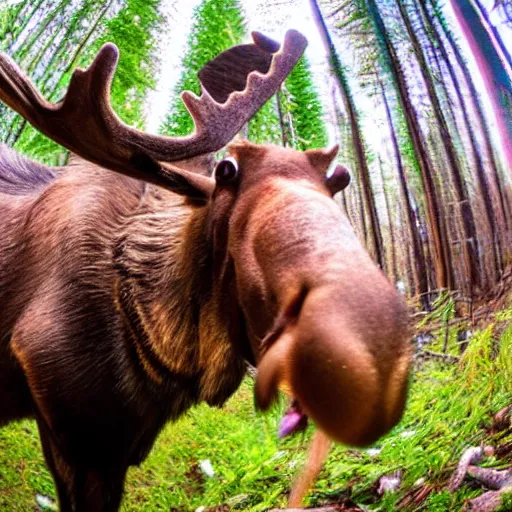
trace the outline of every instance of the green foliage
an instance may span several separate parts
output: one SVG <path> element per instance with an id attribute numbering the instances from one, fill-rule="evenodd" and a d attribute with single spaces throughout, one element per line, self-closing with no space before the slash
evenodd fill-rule
<path id="1" fill-rule="evenodd" d="M 420 330 L 429 324 L 434 323 L 440 323 L 444 326 L 437 332 L 442 340 L 442 346 L 443 352 L 449 349 L 454 350 L 457 354 L 458 350 L 456 339 L 457 332 L 453 329 L 449 329 L 448 325 L 455 315 L 455 302 L 453 298 L 449 293 L 443 292 L 433 301 L 431 311 L 427 313 L 415 327 Z M 437 343 L 435 343 L 432 348 L 436 349 L 439 348 Z"/>
<path id="2" fill-rule="evenodd" d="M 183 60 L 183 73 L 175 90 L 174 99 L 164 122 L 160 129 L 163 134 L 172 135 L 187 135 L 193 132 L 194 127 L 192 119 L 178 95 L 186 89 L 199 95 L 200 89 L 197 73 L 207 62 L 228 48 L 241 42 L 245 32 L 243 19 L 238 0 L 204 0 L 194 11 L 193 22 L 188 42 L 188 49 Z"/>
<path id="3" fill-rule="evenodd" d="M 289 113 L 291 118 L 291 125 L 293 147 L 302 150 L 324 147 L 327 143 L 328 139 L 324 123 L 322 117 L 323 113 L 321 104 L 315 87 L 313 82 L 309 64 L 305 56 L 303 56 L 295 67 L 286 81 L 284 89 L 286 94 L 285 111 Z"/>
<path id="4" fill-rule="evenodd" d="M 327 144 L 328 138 L 323 119 L 322 106 L 315 87 L 307 58 L 303 56 L 297 64 L 286 80 L 279 95 L 280 106 L 282 119 L 280 121 L 278 108 L 274 98 L 267 102 L 251 120 L 248 126 L 248 139 L 257 143 L 266 143 L 283 144 L 301 150 L 323 147 Z"/>
<path id="5" fill-rule="evenodd" d="M 5 51 L 10 41 L 11 41 L 12 33 L 15 23 L 17 15 L 22 6 L 23 2 L 21 0 L 16 4 L 6 4 L 0 5 L 0 51 Z"/>
<path id="6" fill-rule="evenodd" d="M 111 104 L 118 115 L 126 124 L 140 128 L 144 128 L 144 102 L 149 89 L 154 88 L 157 59 L 155 53 L 155 38 L 156 32 L 162 21 L 159 11 L 160 0 L 125 0 L 125 4 L 115 17 L 106 21 L 103 33 L 90 48 L 88 55 L 95 54 L 104 43 L 113 42 L 119 47 L 120 57 L 112 88 Z"/>
<path id="7" fill-rule="evenodd" d="M 400 146 L 400 151 L 405 166 L 413 171 L 412 176 L 414 183 L 414 188 L 416 189 L 421 188 L 421 171 L 417 155 L 407 127 L 407 124 L 403 110 L 401 106 L 397 105 L 395 109 L 395 114 L 397 130 L 397 136 Z"/>
<path id="8" fill-rule="evenodd" d="M 48 99 L 58 101 L 65 92 L 74 68 L 88 66 L 103 43 L 110 41 L 115 43 L 120 51 L 120 59 L 112 88 L 111 102 L 115 110 L 125 123 L 139 127 L 144 125 L 144 102 L 148 89 L 153 87 L 156 64 L 154 52 L 155 33 L 162 20 L 157 9 L 161 0 L 125 0 L 121 2 L 114 0 L 83 0 L 73 3 L 63 0 L 49 10 L 46 2 L 35 5 L 29 14 L 39 21 L 38 29 L 30 34 L 21 33 L 18 47 L 13 56 L 19 62 L 24 63 L 25 68 Z M 0 132 L 4 132 L 3 139 L 13 144 L 15 148 L 40 160 L 53 164 L 64 163 L 65 150 L 17 118 L 10 115 L 0 122 Z"/>
<path id="9" fill-rule="evenodd" d="M 281 130 L 275 97 L 269 100 L 263 106 L 248 123 L 247 138 L 253 142 L 261 144 L 268 143 L 281 144 L 282 140 Z"/>
<path id="10" fill-rule="evenodd" d="M 499 512 L 509 512 L 512 508 L 512 488 L 511 490 L 504 493 L 503 492 L 502 498 L 502 502 L 500 508 L 496 511 Z"/>

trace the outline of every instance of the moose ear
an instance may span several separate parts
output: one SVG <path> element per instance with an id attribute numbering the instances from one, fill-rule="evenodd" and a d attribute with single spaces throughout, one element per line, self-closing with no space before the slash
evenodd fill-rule
<path id="1" fill-rule="evenodd" d="M 349 184 L 351 179 L 349 170 L 345 166 L 337 164 L 334 169 L 325 176 L 325 185 L 329 190 L 332 196 L 341 191 L 345 189 Z"/>
<path id="2" fill-rule="evenodd" d="M 336 156 L 339 149 L 339 145 L 335 145 L 329 149 L 317 149 L 307 150 L 304 152 L 308 159 L 310 163 L 319 173 L 323 177 Z"/>

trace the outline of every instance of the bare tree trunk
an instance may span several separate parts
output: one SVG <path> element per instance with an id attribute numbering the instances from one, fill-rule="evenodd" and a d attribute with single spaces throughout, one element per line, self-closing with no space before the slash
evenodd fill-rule
<path id="1" fill-rule="evenodd" d="M 283 147 L 288 147 L 288 130 L 283 116 L 282 99 L 282 91 L 280 88 L 277 92 L 276 97 L 277 108 L 280 126 L 281 132 L 281 139 Z"/>
<path id="2" fill-rule="evenodd" d="M 494 45 L 473 6 L 469 0 L 450 0 L 460 27 L 475 57 L 494 111 L 508 172 L 512 177 L 512 117 L 511 113 L 512 97 L 512 80 Z"/>
<path id="3" fill-rule="evenodd" d="M 382 161 L 379 156 L 379 167 L 382 183 L 387 216 L 389 224 L 389 257 L 390 261 L 388 274 L 395 283 L 398 279 L 397 265 L 396 246 L 396 239 L 394 229 L 393 219 L 391 213 L 391 201 L 389 195 L 390 193 L 388 188 L 385 183 L 385 179 Z"/>
<path id="4" fill-rule="evenodd" d="M 508 64 L 509 68 L 512 68 L 512 58 L 507 48 L 504 43 L 500 34 L 490 19 L 487 10 L 479 0 L 473 0 L 474 4 L 476 8 L 479 12 L 481 17 L 485 22 L 487 26 L 491 31 L 493 35 L 495 40 Z"/>
<path id="5" fill-rule="evenodd" d="M 20 61 L 25 57 L 34 44 L 36 44 L 41 36 L 52 22 L 62 10 L 69 2 L 71 0 L 62 0 L 59 4 L 55 9 L 51 10 L 42 22 L 38 24 L 36 29 L 30 35 L 27 41 L 24 42 L 23 46 L 23 50 L 16 51 L 14 55 L 15 55 L 17 60 Z"/>
<path id="6" fill-rule="evenodd" d="M 365 208 L 369 217 L 369 233 L 371 241 L 370 250 L 373 254 L 378 265 L 383 269 L 384 261 L 384 252 L 379 221 L 371 184 L 370 176 L 364 144 L 359 126 L 359 122 L 358 115 L 349 90 L 347 82 L 344 76 L 341 63 L 316 0 L 310 0 L 313 15 L 323 41 L 330 62 L 331 72 L 337 81 L 340 92 L 342 96 L 351 127 L 352 143 L 354 147 L 354 155 L 360 174 L 362 185 Z"/>
<path id="7" fill-rule="evenodd" d="M 467 133 L 469 138 L 471 151 L 476 170 L 477 179 L 480 196 L 484 204 L 486 220 L 490 233 L 492 242 L 491 247 L 493 258 L 495 277 L 498 277 L 502 273 L 501 262 L 501 235 L 504 228 L 504 219 L 501 220 L 501 228 L 500 225 L 500 218 L 503 214 L 498 204 L 496 210 L 496 217 L 491 196 L 492 185 L 489 182 L 482 158 L 480 154 L 472 121 L 469 117 L 469 106 L 465 97 L 462 92 L 459 82 L 452 65 L 448 53 L 432 20 L 423 0 L 419 2 L 422 14 L 427 23 L 431 33 L 435 38 L 436 47 L 439 51 L 443 58 L 459 102 Z"/>
<path id="8" fill-rule="evenodd" d="M 427 89 L 441 137 L 441 141 L 447 157 L 462 218 L 463 238 L 462 244 L 465 263 L 469 273 L 468 277 L 470 290 L 474 285 L 478 286 L 483 285 L 478 263 L 478 240 L 474 218 L 466 188 L 464 184 L 459 162 L 448 126 L 434 86 L 433 80 L 418 38 L 413 28 L 408 14 L 402 0 L 397 0 L 397 4 L 410 39 Z"/>
<path id="9" fill-rule="evenodd" d="M 501 178 L 499 174 L 498 165 L 496 161 L 490 134 L 491 132 L 488 125 L 479 96 L 473 81 L 471 74 L 458 46 L 453 37 L 444 20 L 438 20 L 444 35 L 452 50 L 458 65 L 464 77 L 466 85 L 469 90 L 471 102 L 480 126 L 480 132 L 483 138 L 492 178 L 493 190 L 497 201 L 493 201 L 494 204 L 498 203 L 497 208 L 503 221 L 505 232 L 512 224 L 512 220 L 507 215 L 506 199 L 501 182 Z M 431 15 L 426 8 L 425 10 L 428 14 L 432 26 L 436 26 Z M 419 0 L 424 4 L 426 0 Z"/>
<path id="10" fill-rule="evenodd" d="M 383 83 L 379 78 L 379 84 L 382 98 L 385 109 L 396 165 L 398 172 L 398 178 L 402 200 L 404 206 L 406 223 L 410 241 L 411 241 L 413 254 L 413 264 L 411 268 L 417 292 L 428 302 L 428 298 L 426 294 L 428 291 L 428 285 L 425 259 L 418 230 L 416 215 L 413 209 L 408 188 L 406 175 L 394 126 L 388 101 Z M 426 307 L 427 303 L 422 305 Z"/>
<path id="11" fill-rule="evenodd" d="M 7 51 L 11 55 L 15 43 L 18 37 L 22 32 L 28 24 L 39 8 L 44 1 L 45 0 L 39 0 L 32 8 L 31 12 L 21 20 L 18 20 L 18 15 L 21 13 L 25 3 L 20 4 L 20 9 L 17 10 L 15 14 L 15 19 L 13 23 L 12 30 L 12 39 Z"/>
<path id="12" fill-rule="evenodd" d="M 405 118 L 409 135 L 411 139 L 420 168 L 425 195 L 428 224 L 432 246 L 432 257 L 435 270 L 437 288 L 452 288 L 454 283 L 447 237 L 433 177 L 434 173 L 434 167 L 425 146 L 418 122 L 416 110 L 412 106 L 406 81 L 400 62 L 376 4 L 374 0 L 365 0 L 380 43 L 384 61 L 392 77 Z"/>

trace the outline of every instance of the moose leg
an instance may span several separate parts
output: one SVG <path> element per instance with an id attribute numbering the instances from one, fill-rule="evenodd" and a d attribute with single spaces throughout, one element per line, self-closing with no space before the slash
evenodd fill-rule
<path id="1" fill-rule="evenodd" d="M 72 502 L 70 495 L 73 479 L 73 469 L 65 463 L 52 440 L 48 429 L 43 420 L 38 418 L 37 422 L 44 456 L 48 467 L 53 477 L 57 493 L 59 504 L 59 508 L 60 512 L 73 512 Z"/>
<path id="2" fill-rule="evenodd" d="M 115 473 L 102 471 L 80 470 L 76 474 L 74 490 L 74 497 L 76 504 L 75 512 L 117 512 L 121 503 L 124 483 L 127 467 L 122 468 L 116 467 Z"/>
<path id="3" fill-rule="evenodd" d="M 128 465 L 117 465 L 115 471 L 100 471 L 83 468 L 73 467 L 64 461 L 44 421 L 38 420 L 40 436 L 45 459 L 54 479 L 58 497 L 60 512 L 116 512 L 119 508 L 122 497 L 124 481 Z"/>

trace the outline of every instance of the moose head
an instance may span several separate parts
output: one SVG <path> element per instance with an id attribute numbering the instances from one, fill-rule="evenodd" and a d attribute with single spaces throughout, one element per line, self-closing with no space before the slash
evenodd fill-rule
<path id="1" fill-rule="evenodd" d="M 22 163 L 6 150 L 0 150 L 0 212 L 5 220 L 0 248 L 0 297 L 6 313 L 0 321 L 0 424 L 22 416 L 36 417 L 46 458 L 56 482 L 62 511 L 117 511 L 127 466 L 143 461 L 163 424 L 201 400 L 219 406 L 238 388 L 248 362 L 258 367 L 255 389 L 256 406 L 266 410 L 282 388 L 330 439 L 356 446 L 370 444 L 396 424 L 404 409 L 409 363 L 406 312 L 400 296 L 368 256 L 332 196 L 349 184 L 349 172 L 341 165 L 333 166 L 338 149 L 300 151 L 239 140 L 228 146 L 228 155 L 208 175 L 209 154 L 225 146 L 264 102 L 272 96 L 298 60 L 307 42 L 300 33 L 290 30 L 281 46 L 260 34 L 253 34 L 254 43 L 228 49 L 200 71 L 201 97 L 185 92 L 181 97 L 195 121 L 195 133 L 183 138 L 148 135 L 124 125 L 110 108 L 109 93 L 118 55 L 114 45 L 105 45 L 89 69 L 75 71 L 64 99 L 56 105 L 45 101 L 21 70 L 5 55 L 0 56 L 0 98 L 48 136 L 80 157 L 55 174 L 36 164 Z M 39 173 L 40 179 L 27 186 L 26 169 Z"/>

